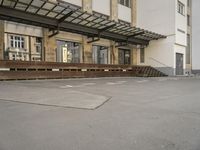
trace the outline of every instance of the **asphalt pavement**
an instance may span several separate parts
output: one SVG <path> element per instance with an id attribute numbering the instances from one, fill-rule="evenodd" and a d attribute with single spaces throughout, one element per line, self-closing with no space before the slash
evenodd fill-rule
<path id="1" fill-rule="evenodd" d="M 175 77 L 153 78 L 131 78 L 104 78 L 82 79 L 44 80 L 10 81 L 0 81 L 0 150 L 200 150 L 200 77 Z"/>

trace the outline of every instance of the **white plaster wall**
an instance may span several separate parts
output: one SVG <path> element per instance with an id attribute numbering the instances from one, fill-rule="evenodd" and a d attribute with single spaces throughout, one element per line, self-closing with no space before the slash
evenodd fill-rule
<path id="1" fill-rule="evenodd" d="M 92 7 L 93 11 L 98 12 L 102 14 L 104 14 L 108 16 L 110 16 L 110 0 L 92 0 Z"/>
<path id="2" fill-rule="evenodd" d="M 198 0 L 192 0 L 192 69 L 195 70 L 200 70 L 200 18 L 199 20 L 200 16 L 200 1 Z"/>
<path id="3" fill-rule="evenodd" d="M 145 63 L 143 64 L 140 63 L 140 50 L 138 50 L 138 64 L 141 65 L 150 65 L 154 67 L 169 67 L 174 68 L 174 50 L 173 52 L 174 46 L 173 46 L 174 44 L 175 36 L 170 36 L 166 39 L 161 39 L 157 41 L 152 41 L 146 49 L 145 47 Z"/>
<path id="4" fill-rule="evenodd" d="M 167 73 L 171 74 L 175 67 L 174 64 L 175 61 L 174 56 L 174 46 L 176 37 L 175 35 L 176 31 L 175 30 L 176 26 L 175 13 L 176 11 L 175 0 L 138 0 L 137 3 L 137 26 L 154 32 L 162 34 L 167 36 L 167 38 L 153 41 L 152 40 L 146 49 L 145 47 L 145 63 L 143 64 L 140 63 L 140 50 L 138 50 L 138 64 L 141 65 L 149 65 L 154 67 L 163 68 L 171 68 L 170 70 L 166 70 L 166 74 Z"/>
<path id="5" fill-rule="evenodd" d="M 142 28 L 146 29 L 159 33 L 166 35 L 174 35 L 175 33 L 175 0 L 138 0 L 137 3 L 137 26 Z"/>
<path id="6" fill-rule="evenodd" d="M 177 0 L 175 1 L 176 5 L 176 20 L 175 18 L 176 22 L 176 43 L 182 45 L 187 46 L 187 0 L 180 0 L 185 6 L 185 15 L 183 15 L 179 13 L 178 14 L 177 8 L 178 8 L 177 6 L 178 2 Z M 185 32 L 186 33 L 183 33 L 177 30 L 179 29 Z"/>
<path id="7" fill-rule="evenodd" d="M 70 3 L 78 6 L 82 7 L 82 0 L 62 0 L 62 1 Z"/>
<path id="8" fill-rule="evenodd" d="M 11 22 L 5 21 L 5 32 L 13 33 L 18 34 L 29 35 L 34 36 L 41 37 L 43 36 L 42 29 L 41 27 L 32 26 L 19 23 L 13 22 Z"/>
<path id="9" fill-rule="evenodd" d="M 118 19 L 131 23 L 131 8 L 129 8 L 120 4 L 118 4 Z"/>

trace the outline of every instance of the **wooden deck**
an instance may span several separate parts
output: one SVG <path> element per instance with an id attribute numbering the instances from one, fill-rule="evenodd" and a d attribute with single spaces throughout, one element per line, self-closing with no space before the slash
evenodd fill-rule
<path id="1" fill-rule="evenodd" d="M 0 61 L 0 80 L 18 80 L 39 79 L 54 79 L 75 78 L 83 78 L 104 77 L 128 77 L 132 76 L 147 77 L 157 77 L 166 76 L 166 75 L 155 69 L 149 66 L 142 66 L 120 65 L 108 65 L 86 64 L 69 64 L 65 63 L 49 62 L 39 62 L 19 61 Z"/>

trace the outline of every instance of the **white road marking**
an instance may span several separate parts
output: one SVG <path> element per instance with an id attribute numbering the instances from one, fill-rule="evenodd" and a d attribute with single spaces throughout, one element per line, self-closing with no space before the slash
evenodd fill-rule
<path id="1" fill-rule="evenodd" d="M 95 83 L 82 83 L 84 84 L 76 85 L 70 85 L 60 86 L 60 88 L 67 88 L 80 87 L 91 86 L 97 84 Z"/>
<path id="2" fill-rule="evenodd" d="M 70 85 L 66 85 L 64 86 L 60 86 L 60 88 L 72 88 L 74 86 Z"/>
<path id="3" fill-rule="evenodd" d="M 110 85 L 120 85 L 126 83 L 128 81 L 118 81 L 116 82 L 108 82 L 105 84 Z"/>
<path id="4" fill-rule="evenodd" d="M 167 79 L 159 79 L 158 81 L 162 82 L 163 81 L 167 81 Z"/>
<path id="5" fill-rule="evenodd" d="M 95 85 L 97 83 L 85 83 L 82 85 L 86 86 Z"/>
<path id="6" fill-rule="evenodd" d="M 150 81 L 148 80 L 141 80 L 136 82 L 140 83 L 144 83 Z"/>

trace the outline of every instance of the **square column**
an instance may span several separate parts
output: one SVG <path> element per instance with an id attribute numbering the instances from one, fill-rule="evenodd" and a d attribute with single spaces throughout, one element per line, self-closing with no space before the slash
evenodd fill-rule
<path id="1" fill-rule="evenodd" d="M 131 60 L 132 58 L 131 63 L 133 65 L 137 65 L 137 49 L 135 48 L 134 47 L 131 51 Z"/>
<path id="2" fill-rule="evenodd" d="M 118 21 L 118 0 L 112 0 L 110 1 L 111 5 L 110 3 L 111 9 L 110 8 L 111 12 L 110 15 L 111 13 L 110 18 L 111 20 Z"/>
<path id="3" fill-rule="evenodd" d="M 3 60 L 4 58 L 4 21 L 1 21 L 0 19 L 0 60 Z"/>
<path id="4" fill-rule="evenodd" d="M 82 0 L 82 4 L 83 6 L 82 7 L 83 11 L 87 11 L 88 13 L 92 13 L 92 0 Z"/>
<path id="5" fill-rule="evenodd" d="M 83 59 L 83 63 L 90 63 L 94 62 L 92 60 L 92 43 L 89 43 L 87 42 L 88 40 L 86 36 L 82 36 L 82 40 L 83 48 L 82 46 L 83 50 L 82 48 L 83 54 L 82 52 Z M 82 5 L 83 5 L 82 7 L 83 11 L 87 11 L 87 12 L 92 14 L 92 0 L 82 0 Z"/>
<path id="6" fill-rule="evenodd" d="M 113 64 L 119 64 L 118 59 L 118 48 L 115 47 L 115 42 L 112 41 L 111 43 L 110 54 L 110 63 Z"/>
<path id="7" fill-rule="evenodd" d="M 50 38 L 49 37 L 49 29 L 43 28 L 43 46 L 44 46 L 42 54 L 43 58 L 41 59 L 48 62 L 56 62 L 56 52 L 57 46 L 55 36 L 54 36 Z"/>
<path id="8" fill-rule="evenodd" d="M 131 15 L 131 24 L 132 26 L 136 26 L 137 24 L 137 0 L 131 0 L 131 12 L 132 10 Z"/>
<path id="9" fill-rule="evenodd" d="M 83 55 L 82 53 L 83 57 L 83 63 L 92 63 L 93 62 L 92 57 L 92 44 L 91 43 L 87 43 L 88 39 L 87 41 L 87 37 L 83 36 L 82 40 L 83 38 L 82 42 L 83 46 Z"/>

